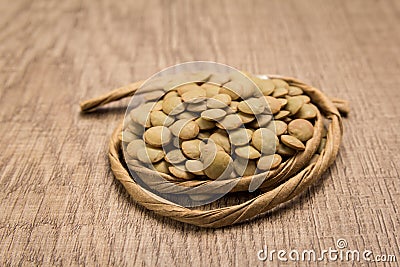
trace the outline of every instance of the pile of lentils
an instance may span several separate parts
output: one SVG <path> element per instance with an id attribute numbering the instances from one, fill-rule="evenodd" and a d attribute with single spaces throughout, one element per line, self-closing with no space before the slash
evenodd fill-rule
<path id="1" fill-rule="evenodd" d="M 216 74 L 212 74 L 202 81 L 185 83 L 172 88 L 165 86 L 163 90 L 155 90 L 142 95 L 145 102 L 130 111 L 124 122 L 122 137 L 125 159 L 129 166 L 145 167 L 184 180 L 206 180 L 225 179 L 249 176 L 277 168 L 283 162 L 305 148 L 306 142 L 313 137 L 315 120 L 318 111 L 301 88 L 290 85 L 282 79 L 263 79 L 247 74 L 245 77 L 250 83 Z"/>

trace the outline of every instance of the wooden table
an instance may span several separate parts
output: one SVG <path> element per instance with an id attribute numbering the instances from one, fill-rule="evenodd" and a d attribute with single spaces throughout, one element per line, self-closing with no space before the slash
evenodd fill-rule
<path id="1" fill-rule="evenodd" d="M 400 149 L 400 2 L 371 0 L 341 1 L 152 1 L 70 1 L 0 1 L 0 177 L 0 266 L 26 265 L 175 266 L 232 266 L 285 264 L 277 260 L 260 262 L 256 253 L 267 245 L 269 250 L 313 249 L 319 251 L 333 247 L 339 238 L 345 238 L 349 249 L 370 249 L 376 254 L 394 254 L 400 262 L 399 243 Z M 123 114 L 128 100 L 112 104 L 90 115 L 80 115 L 78 103 L 114 88 L 151 75 L 173 64 L 195 60 L 215 61 L 255 73 L 272 73 L 297 77 L 321 89 L 329 95 L 349 100 L 352 107 L 351 115 L 344 121 L 345 133 L 339 156 L 327 173 L 302 196 L 283 208 L 250 222 L 222 229 L 202 229 L 158 216 L 134 203 L 119 183 L 114 180 L 106 154 L 109 136 Z M 316 265 L 301 261 L 298 265 Z"/>

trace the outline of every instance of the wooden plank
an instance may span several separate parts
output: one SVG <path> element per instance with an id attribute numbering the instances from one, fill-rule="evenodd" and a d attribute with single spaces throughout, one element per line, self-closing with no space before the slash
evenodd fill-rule
<path id="1" fill-rule="evenodd" d="M 399 254 L 399 150 L 400 52 L 400 6 L 398 1 L 319 1 L 315 0 L 299 1 L 127 1 L 115 3 L 111 1 L 0 1 L 0 152 L 0 265 L 49 265 L 188 266 L 224 266 L 261 265 L 256 254 L 265 244 L 271 249 L 326 249 L 334 246 L 337 238 L 346 238 L 350 249 L 371 249 L 375 254 Z M 340 154 L 335 163 L 319 182 L 294 202 L 251 222 L 222 229 L 201 229 L 157 216 L 135 204 L 113 178 L 106 155 L 108 138 L 124 112 L 127 101 L 112 104 L 96 113 L 85 115 L 79 113 L 79 101 L 104 93 L 111 89 L 144 78 L 173 64 L 194 60 L 212 60 L 257 73 L 273 73 L 294 76 L 311 83 L 330 95 L 350 100 L 353 112 L 345 122 L 345 134 Z"/>

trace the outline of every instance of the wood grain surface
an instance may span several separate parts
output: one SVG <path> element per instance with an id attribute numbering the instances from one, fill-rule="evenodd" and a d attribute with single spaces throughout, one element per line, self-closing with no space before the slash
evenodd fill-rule
<path id="1" fill-rule="evenodd" d="M 349 249 L 370 249 L 376 254 L 395 254 L 397 263 L 372 263 L 371 266 L 396 266 L 400 259 L 400 183 L 399 179 L 400 159 L 400 1 L 379 0 L 331 1 L 310 0 L 260 1 L 110 1 L 18 1 L 0 0 L 0 266 L 52 265 L 75 266 L 202 266 L 323 265 L 328 262 L 281 262 L 277 260 L 262 262 L 257 259 L 257 252 L 265 246 L 272 250 L 313 249 L 317 251 L 334 247 L 337 239 L 345 238 Z M 106 154 L 109 136 L 123 114 L 128 101 L 111 104 L 93 114 L 81 115 L 78 102 L 106 92 L 113 88 L 144 78 L 174 64 L 195 60 L 208 60 L 223 63 L 255 73 L 271 73 L 297 77 L 321 89 L 329 95 L 351 101 L 352 113 L 344 122 L 345 132 L 341 150 L 335 163 L 323 177 L 303 195 L 284 207 L 250 222 L 222 229 L 202 229 L 158 216 L 135 204 L 113 177 Z M 365 262 L 341 262 L 347 265 L 366 265 Z"/>

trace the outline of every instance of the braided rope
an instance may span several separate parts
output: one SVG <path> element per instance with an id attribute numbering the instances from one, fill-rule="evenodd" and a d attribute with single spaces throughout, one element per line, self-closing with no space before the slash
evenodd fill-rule
<path id="1" fill-rule="evenodd" d="M 265 192 L 249 200 L 237 205 L 209 210 L 190 209 L 173 203 L 151 193 L 139 185 L 134 181 L 125 167 L 121 158 L 122 148 L 119 136 L 122 130 L 122 122 L 113 132 L 109 145 L 109 158 L 112 170 L 117 180 L 119 180 L 135 201 L 145 207 L 161 215 L 183 222 L 203 227 L 211 227 L 215 228 L 230 225 L 244 221 L 266 212 L 300 194 L 320 177 L 333 162 L 337 155 L 343 133 L 342 120 L 339 110 L 346 115 L 349 111 L 348 102 L 338 99 L 331 100 L 319 90 L 295 78 L 276 76 L 269 76 L 273 78 L 280 78 L 292 85 L 300 87 L 310 97 L 312 102 L 320 109 L 315 125 L 314 137 L 307 142 L 305 151 L 298 154 L 283 164 L 277 169 L 267 174 L 265 180 L 260 188 Z M 105 95 L 82 103 L 81 107 L 82 111 L 90 111 L 99 106 L 133 95 L 143 82 L 141 81 L 116 89 Z M 310 163 L 310 159 L 315 153 L 321 139 L 323 127 L 322 120 L 323 116 L 330 121 L 327 131 L 327 137 L 326 146 L 316 161 Z M 210 183 L 207 181 L 186 181 L 179 183 L 182 192 L 188 193 L 194 187 Z M 243 177 L 236 181 L 236 185 L 231 192 L 247 190 L 252 177 Z M 135 168 L 133 172 L 145 174 L 147 178 L 156 175 L 160 176 L 160 173 L 144 168 Z M 207 188 L 215 192 L 226 183 L 232 182 L 228 181 L 220 181 L 221 184 L 213 184 L 214 188 Z M 156 189 L 170 190 L 167 182 Z M 162 175 L 168 179 L 174 179 L 168 175 Z"/>

